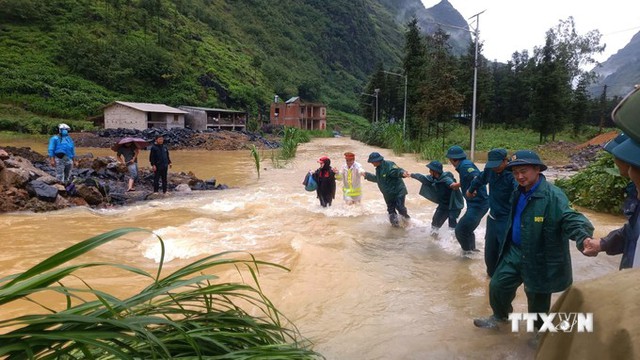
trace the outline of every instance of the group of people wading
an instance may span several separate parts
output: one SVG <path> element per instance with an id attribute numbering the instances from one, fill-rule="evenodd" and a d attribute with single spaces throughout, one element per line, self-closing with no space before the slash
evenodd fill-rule
<path id="1" fill-rule="evenodd" d="M 391 225 L 395 227 L 410 219 L 405 203 L 407 193 L 404 178 L 410 177 L 421 182 L 420 195 L 437 204 L 431 223 L 433 234 L 447 221 L 465 255 L 477 252 L 474 231 L 488 211 L 485 239 L 484 256 L 489 283 L 489 300 L 493 314 L 487 317 L 474 319 L 474 326 L 497 329 L 500 322 L 505 322 L 513 309 L 511 305 L 518 287 L 524 283 L 529 313 L 548 313 L 551 305 L 551 293 L 567 290 L 572 282 L 572 272 L 569 240 L 575 241 L 577 249 L 587 256 L 595 256 L 600 250 L 612 254 L 624 251 L 623 260 L 625 267 L 640 266 L 640 261 L 634 258 L 638 236 L 637 193 L 630 195 L 634 214 L 627 225 L 599 241 L 592 238 L 594 229 L 589 220 L 582 214 L 573 209 L 563 191 L 547 181 L 543 173 L 548 168 L 534 151 L 520 150 L 509 156 L 507 150 L 499 148 L 490 150 L 484 171 L 480 171 L 460 146 L 451 146 L 445 155 L 460 177 L 459 183 L 453 174 L 444 170 L 440 161 L 432 161 L 427 164 L 429 175 L 411 174 L 377 152 L 370 153 L 368 160 L 375 168 L 375 173 L 364 171 L 351 152 L 344 153 L 346 162 L 340 170 L 331 167 L 331 160 L 324 155 L 317 161 L 322 165 L 312 175 L 318 183 L 317 194 L 323 207 L 330 206 L 336 191 L 336 180 L 342 181 L 344 201 L 349 204 L 360 203 L 362 192 L 360 178 L 377 183 L 385 201 Z M 632 178 L 636 188 L 640 186 L 640 172 L 640 146 L 621 135 L 604 148 L 608 151 L 620 141 L 635 151 L 612 151 L 623 174 Z M 542 320 L 536 320 L 534 327 L 539 330 L 542 325 Z M 465 202 L 466 212 L 458 219 Z M 623 159 L 629 170 L 622 168 Z M 532 342 L 537 344 L 538 337 L 534 337 Z M 609 244 L 615 241 L 617 248 Z"/>

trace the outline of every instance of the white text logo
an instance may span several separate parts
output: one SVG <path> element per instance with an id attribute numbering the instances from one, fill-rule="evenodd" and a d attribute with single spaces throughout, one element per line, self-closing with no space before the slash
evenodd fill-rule
<path id="1" fill-rule="evenodd" d="M 518 332 L 522 321 L 526 322 L 526 332 L 534 332 L 534 322 L 540 320 L 542 324 L 538 332 L 570 332 L 574 331 L 581 332 L 593 332 L 593 313 L 511 313 L 508 318 L 511 320 L 512 332 Z"/>

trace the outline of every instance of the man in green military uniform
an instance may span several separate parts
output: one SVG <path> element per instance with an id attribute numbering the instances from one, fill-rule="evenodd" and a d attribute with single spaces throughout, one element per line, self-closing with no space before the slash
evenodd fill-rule
<path id="1" fill-rule="evenodd" d="M 593 226 L 585 216 L 571 208 L 567 198 L 559 188 L 547 182 L 542 172 L 547 168 L 535 152 L 527 150 L 516 151 L 506 169 L 511 170 L 520 187 L 513 192 L 511 214 L 506 238 L 501 245 L 498 265 L 491 279 L 489 288 L 490 304 L 493 311 L 493 316 L 474 320 L 474 325 L 483 328 L 498 328 L 498 322 L 505 321 L 513 309 L 511 304 L 517 289 L 524 282 L 528 303 L 528 313 L 548 313 L 550 308 L 551 293 L 565 290 L 572 282 L 572 272 L 569 248 L 569 239 L 577 241 L 578 250 L 583 251 L 583 242 L 593 236 Z M 542 324 L 539 319 L 534 325 L 539 329 Z"/>
<path id="2" fill-rule="evenodd" d="M 393 227 L 400 227 L 398 216 L 398 212 L 405 220 L 410 218 L 405 205 L 405 198 L 408 192 L 407 191 L 403 178 L 409 176 L 408 172 L 397 166 L 394 162 L 385 160 L 378 152 L 372 152 L 369 156 L 368 160 L 376 169 L 375 174 L 364 172 L 363 175 L 366 180 L 377 183 L 386 203 L 390 221 Z"/>

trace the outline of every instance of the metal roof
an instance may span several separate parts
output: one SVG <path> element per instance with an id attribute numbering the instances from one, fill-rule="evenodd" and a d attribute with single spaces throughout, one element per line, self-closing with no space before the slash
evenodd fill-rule
<path id="1" fill-rule="evenodd" d="M 287 104 L 292 103 L 299 99 L 299 97 L 297 96 L 295 97 L 293 97 L 286 101 Z"/>
<path id="2" fill-rule="evenodd" d="M 162 113 L 187 114 L 187 112 L 185 111 L 162 104 L 139 103 L 129 102 L 115 101 L 115 103 L 145 112 Z"/>
<path id="3" fill-rule="evenodd" d="M 191 109 L 205 111 L 212 111 L 225 113 L 229 113 L 246 114 L 246 111 L 234 110 L 229 109 L 209 108 L 202 107 L 188 106 L 180 106 L 180 108 L 187 109 Z"/>

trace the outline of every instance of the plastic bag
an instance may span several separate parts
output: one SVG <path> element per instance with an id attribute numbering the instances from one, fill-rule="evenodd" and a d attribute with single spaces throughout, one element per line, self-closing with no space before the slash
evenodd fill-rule
<path id="1" fill-rule="evenodd" d="M 305 185 L 305 190 L 308 191 L 314 191 L 318 188 L 317 183 L 313 178 L 312 173 L 307 173 L 303 182 L 303 185 Z"/>

